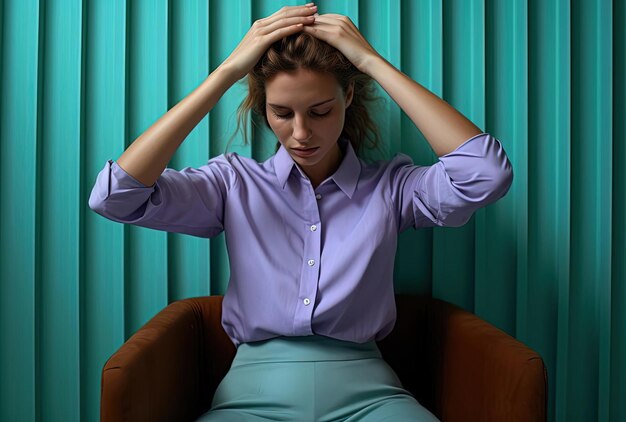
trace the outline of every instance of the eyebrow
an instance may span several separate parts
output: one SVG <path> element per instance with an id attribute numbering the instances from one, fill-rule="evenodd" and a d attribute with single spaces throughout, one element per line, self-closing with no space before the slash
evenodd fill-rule
<path id="1" fill-rule="evenodd" d="M 335 100 L 335 97 L 332 98 L 312 105 L 309 107 L 312 108 L 326 103 L 331 101 Z M 288 109 L 288 107 L 276 104 L 274 104 L 268 103 L 268 105 L 273 107 L 276 108 Z"/>

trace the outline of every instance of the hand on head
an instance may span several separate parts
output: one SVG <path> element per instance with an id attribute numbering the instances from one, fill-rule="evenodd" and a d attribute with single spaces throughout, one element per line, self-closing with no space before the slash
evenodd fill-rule
<path id="1" fill-rule="evenodd" d="M 308 5 L 296 6 L 286 6 L 269 16 L 255 21 L 250 29 L 239 44 L 221 66 L 226 67 L 241 80 L 254 66 L 262 56 L 267 49 L 275 42 L 287 36 L 295 33 L 301 31 L 304 25 L 310 25 L 315 21 L 313 15 L 318 10 L 310 2 Z"/>
<path id="2" fill-rule="evenodd" d="M 379 53 L 370 45 L 354 24 L 349 17 L 339 14 L 329 14 L 314 15 L 314 23 L 303 27 L 302 30 L 329 44 L 338 50 L 356 67 L 361 71 L 365 73 L 367 64 L 370 58 L 380 57 Z"/>
<path id="3" fill-rule="evenodd" d="M 313 3 L 300 6 L 287 6 L 283 7 L 268 17 L 256 20 L 246 35 L 221 66 L 226 67 L 239 79 L 243 78 L 255 65 L 269 47 L 275 42 L 285 37 L 300 31 L 304 31 L 329 44 L 345 55 L 359 70 L 366 72 L 366 66 L 370 58 L 380 56 L 376 50 L 370 45 L 351 20 L 346 16 L 338 14 L 327 14 L 319 15 Z"/>

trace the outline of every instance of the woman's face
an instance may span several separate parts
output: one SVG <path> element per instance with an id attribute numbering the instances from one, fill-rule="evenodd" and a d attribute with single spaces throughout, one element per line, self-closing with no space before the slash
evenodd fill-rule
<path id="1" fill-rule="evenodd" d="M 339 147 L 337 141 L 343 129 L 346 109 L 351 103 L 353 90 L 351 86 L 345 97 L 339 84 L 333 75 L 300 68 L 292 72 L 281 72 L 266 82 L 266 113 L 269 124 L 278 139 L 294 160 L 310 178 L 315 180 L 318 184 L 333 173 L 339 165 L 340 161 Z M 298 152 L 298 149 L 312 149 L 308 152 Z"/>

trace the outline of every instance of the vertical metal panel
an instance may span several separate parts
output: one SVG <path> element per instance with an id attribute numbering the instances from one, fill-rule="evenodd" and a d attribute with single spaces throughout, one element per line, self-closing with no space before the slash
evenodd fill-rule
<path id="1" fill-rule="evenodd" d="M 611 224 L 613 220 L 612 210 L 613 200 L 612 188 L 613 182 L 613 142 L 596 142 L 600 140 L 613 139 L 613 93 L 613 60 L 612 56 L 613 50 L 612 37 L 613 33 L 612 20 L 613 7 L 610 1 L 596 3 L 594 18 L 595 30 L 594 45 L 592 49 L 595 61 L 594 75 L 592 79 L 595 83 L 589 84 L 597 102 L 593 119 L 595 137 L 590 137 L 587 141 L 593 146 L 595 157 L 596 188 L 598 192 L 598 200 L 594 202 L 595 206 L 592 222 L 598 222 L 595 229 L 590 229 L 598 246 L 596 255 L 592 258 L 595 269 L 593 275 L 598 282 L 595 286 L 596 303 L 598 315 L 598 359 L 599 367 L 597 396 L 599 401 L 596 413 L 598 420 L 607 420 L 610 414 L 611 344 L 612 264 L 612 235 Z"/>
<path id="2" fill-rule="evenodd" d="M 626 261 L 626 145 L 625 29 L 626 7 L 623 1 L 537 0 L 496 1 L 321 0 L 319 12 L 349 15 L 373 46 L 399 69 L 453 105 L 468 118 L 501 141 L 514 167 L 514 182 L 506 198 L 478 211 L 464 227 L 409 230 L 400 235 L 395 266 L 396 291 L 434 295 L 468 309 L 540 352 L 549 370 L 549 421 L 589 420 L 626 421 Z M 135 1 L 0 0 L 0 391 L 0 420 L 98 420 L 101 370 L 108 357 L 144 323 L 170 302 L 187 297 L 224 293 L 230 276 L 223 234 L 211 240 L 117 224 L 93 213 L 86 204 L 96 176 L 108 159 L 116 159 L 145 130 L 195 88 L 233 51 L 253 22 L 297 1 Z M 236 126 L 236 109 L 246 93 L 245 79 L 228 90 L 215 108 L 196 126 L 168 164 L 171 168 L 197 167 L 223 152 Z M 376 117 L 388 158 L 397 152 L 409 154 L 417 165 L 430 165 L 438 159 L 418 129 L 381 88 L 388 105 Z M 267 128 L 249 126 L 250 145 L 237 135 L 227 149 L 263 161 L 274 153 L 275 139 Z"/>
<path id="3" fill-rule="evenodd" d="M 40 18 L 40 83 L 37 94 L 40 101 L 40 112 L 37 131 L 40 144 L 37 150 L 39 177 L 37 195 L 37 231 L 38 245 L 36 258 L 40 272 L 36 279 L 38 303 L 35 331 L 40 345 L 38 354 L 36 377 L 40 416 L 53 415 L 66 420 L 75 420 L 80 418 L 80 402 L 72 400 L 80 394 L 80 369 L 76 364 L 80 359 L 80 261 L 81 256 L 80 231 L 83 222 L 84 208 L 81 198 L 81 170 L 82 166 L 80 137 L 81 123 L 81 54 L 82 10 L 79 3 L 68 9 L 68 1 L 45 2 Z"/>
<path id="4" fill-rule="evenodd" d="M 610 245 L 612 162 L 611 125 L 611 39 L 612 29 L 610 2 L 593 2 L 573 1 L 572 9 L 572 45 L 576 46 L 572 51 L 572 202 L 570 304 L 569 373 L 576 371 L 578 381 L 569 383 L 567 413 L 570 418 L 581 417 L 587 420 L 606 420 L 608 416 L 608 381 L 610 362 L 608 354 L 610 325 L 611 263 Z M 587 397 L 587 400 L 576 400 L 577 397 Z"/>
<path id="5" fill-rule="evenodd" d="M 559 388 L 559 378 L 567 374 L 553 364 L 564 361 L 568 339 L 569 297 L 568 285 L 562 285 L 562 276 L 568 277 L 569 263 L 570 179 L 570 82 L 569 4 L 565 2 L 543 2 L 531 1 L 528 8 L 528 60 L 529 64 L 528 113 L 528 243 L 525 247 L 528 259 L 527 274 L 526 302 L 519 305 L 529 307 L 523 333 L 525 341 L 541 352 L 548 366 L 549 384 L 549 397 L 555 397 L 555 388 Z M 554 399 L 549 402 L 549 413 L 554 414 Z M 563 18 L 562 26 L 554 24 Z"/>
<path id="6" fill-rule="evenodd" d="M 40 381 L 38 359 L 42 351 L 38 333 L 40 310 L 40 260 L 38 256 L 40 249 L 38 222 L 41 189 L 39 168 L 41 135 L 40 131 L 41 113 L 40 83 L 42 78 L 41 45 L 43 9 L 37 0 L 15 2 L 6 2 L 3 7 L 1 106 L 0 161 L 0 345 L 0 420 L 34 420 L 40 408 Z"/>
<path id="7" fill-rule="evenodd" d="M 532 310 L 528 315 L 528 320 L 535 316 L 533 331 L 544 334 L 540 341 L 532 341 L 530 330 L 528 334 L 529 343 L 539 350 L 543 350 L 548 362 L 549 390 L 548 415 L 560 421 L 566 420 L 567 396 L 567 386 L 570 381 L 568 365 L 570 296 L 572 197 L 571 175 L 572 171 L 572 147 L 571 138 L 572 116 L 571 109 L 572 95 L 571 84 L 572 62 L 571 57 L 573 48 L 571 36 L 574 29 L 571 20 L 571 6 L 569 2 L 561 1 L 550 7 L 554 11 L 549 14 L 553 19 L 543 20 L 544 30 L 549 32 L 553 40 L 550 45 L 555 55 L 546 50 L 544 55 L 555 58 L 552 63 L 544 60 L 547 66 L 537 69 L 539 63 L 532 63 L 533 74 L 551 74 L 552 80 L 541 87 L 554 97 L 549 97 L 550 113 L 545 115 L 553 122 L 548 133 L 554 140 L 555 150 L 546 157 L 553 161 L 542 161 L 543 167 L 555 169 L 544 180 L 549 180 L 553 190 L 546 195 L 546 202 L 533 197 L 530 202 L 537 221 L 546 220 L 545 216 L 551 219 L 541 228 L 531 224 L 534 234 L 546 230 L 552 237 L 549 255 L 536 255 L 532 267 L 535 273 L 528 273 L 535 284 L 528 287 L 528 303 Z M 541 125 L 533 127 L 533 144 L 528 146 L 533 155 L 529 157 L 529 167 L 541 159 L 539 147 L 546 137 L 541 137 Z M 548 99 L 543 91 L 535 88 L 533 104 L 535 121 L 540 121 L 540 105 Z M 539 204 L 548 203 L 550 193 L 557 199 L 553 213 L 547 213 Z M 529 190 L 540 191 L 543 184 L 538 177 L 531 186 L 530 179 L 536 172 L 529 169 Z M 532 49 L 540 49 L 545 40 L 534 36 Z M 556 297 L 557 303 L 557 327 L 552 326 L 548 321 L 555 321 L 553 312 Z M 539 264 L 550 260 L 554 262 L 547 272 Z M 528 244 L 527 249 L 539 251 L 542 244 Z M 544 284 L 549 288 L 544 290 L 547 294 L 541 295 L 540 290 Z M 535 28 L 529 25 L 529 34 Z M 530 19 L 540 18 L 534 15 Z M 556 91 L 550 91 L 552 85 Z M 547 147 L 553 143 L 547 142 Z"/>
<path id="8" fill-rule="evenodd" d="M 80 334 L 81 348 L 80 365 L 80 394 L 71 401 L 80 403 L 81 420 L 95 420 L 99 418 L 100 379 L 102 368 L 107 359 L 133 332 L 125 327 L 131 323 L 126 309 L 135 305 L 128 303 L 127 284 L 132 282 L 126 275 L 126 268 L 129 263 L 126 253 L 129 228 L 102 218 L 90 210 L 86 204 L 98 173 L 109 159 L 117 159 L 127 146 L 128 98 L 128 11 L 125 2 L 97 1 L 83 2 L 82 27 L 80 34 L 75 34 L 71 39 L 80 40 L 82 59 L 81 79 L 74 82 L 81 85 L 81 116 L 82 124 L 80 143 L 83 153 L 81 200 L 84 216 L 84 224 L 82 228 L 82 268 L 80 312 L 81 329 Z M 66 1 L 65 8 L 79 7 Z"/>
<path id="9" fill-rule="evenodd" d="M 613 236 L 611 258 L 612 262 L 611 287 L 611 340 L 609 413 L 609 420 L 613 421 L 626 420 L 626 400 L 623 399 L 626 394 L 626 329 L 626 222 L 624 216 L 626 216 L 626 164 L 626 118 L 626 82 L 624 76 L 626 72 L 626 26 L 622 24 L 626 21 L 626 1 L 615 1 L 613 5 L 613 70 L 612 87 L 613 96 L 612 125 L 613 131 L 611 140 L 604 140 L 613 144 L 613 199 L 612 224 L 611 231 Z"/>

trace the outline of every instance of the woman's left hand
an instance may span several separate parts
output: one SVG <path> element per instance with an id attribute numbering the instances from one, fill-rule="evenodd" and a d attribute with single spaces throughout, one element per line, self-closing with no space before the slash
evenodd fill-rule
<path id="1" fill-rule="evenodd" d="M 326 42 L 334 47 L 346 56 L 350 62 L 362 72 L 367 73 L 365 67 L 369 60 L 374 57 L 381 57 L 379 53 L 370 45 L 353 23 L 349 17 L 339 14 L 324 14 L 322 15 L 315 15 L 315 20 L 313 24 L 308 24 L 303 26 L 303 31 L 308 33 Z"/>

